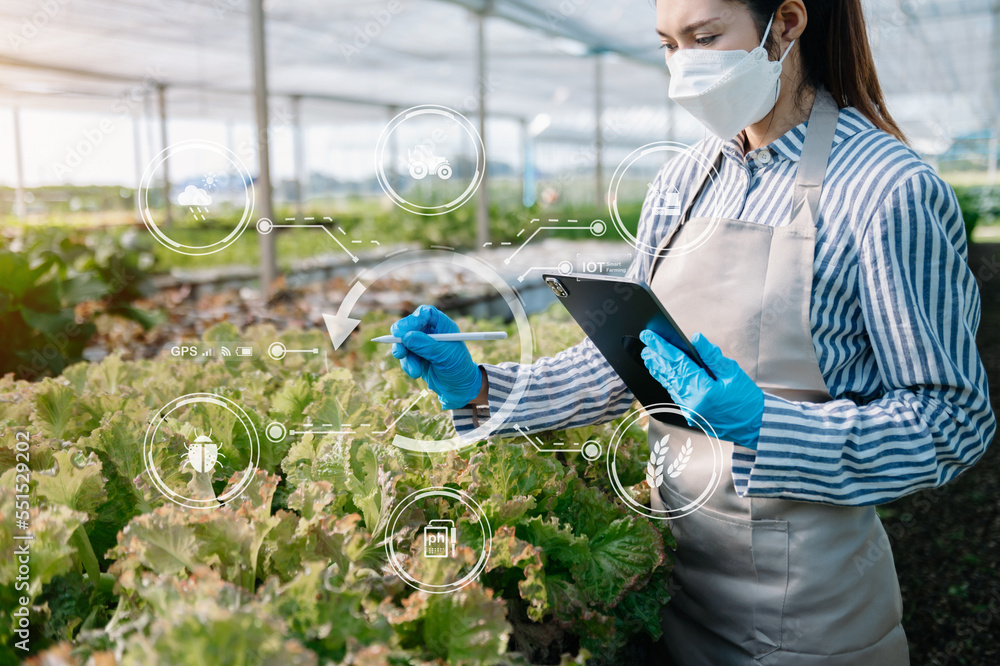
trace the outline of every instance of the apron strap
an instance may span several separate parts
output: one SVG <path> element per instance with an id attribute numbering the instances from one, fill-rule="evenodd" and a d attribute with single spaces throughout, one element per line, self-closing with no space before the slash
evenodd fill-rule
<path id="1" fill-rule="evenodd" d="M 807 126 L 794 187 L 790 226 L 798 226 L 806 228 L 816 228 L 821 193 L 834 138 L 839 119 L 839 108 L 832 95 L 821 85 L 817 90 Z M 656 250 L 650 273 L 652 275 L 667 252 L 671 239 L 688 220 L 694 204 L 701 196 L 710 179 L 710 171 L 706 170 L 701 176 L 694 195 L 687 202 L 678 223 L 672 232 L 662 240 Z M 721 149 L 714 154 L 712 162 L 715 169 L 719 169 L 723 155 Z"/>
<path id="2" fill-rule="evenodd" d="M 819 204 L 839 117 L 839 108 L 832 96 L 824 87 L 818 87 L 807 128 L 797 172 L 794 190 L 790 225 L 808 228 L 815 228 L 818 218 Z"/>
<path id="3" fill-rule="evenodd" d="M 664 256 L 668 253 L 668 247 L 673 237 L 689 219 L 693 205 L 701 196 L 706 186 L 709 182 L 712 170 L 718 174 L 723 156 L 721 148 L 714 155 L 712 162 L 712 168 L 704 171 L 697 183 L 697 188 L 693 196 L 688 199 L 677 223 L 671 232 L 660 241 L 653 255 L 653 262 L 650 269 L 647 283 L 655 272 Z"/>
<path id="4" fill-rule="evenodd" d="M 723 158 L 721 147 L 714 155 L 711 160 L 712 168 L 704 171 L 701 175 L 697 189 L 692 197 L 687 201 L 679 221 L 678 228 L 688 221 L 694 204 L 699 200 L 704 190 L 711 179 L 712 170 L 717 174 L 719 173 Z"/>

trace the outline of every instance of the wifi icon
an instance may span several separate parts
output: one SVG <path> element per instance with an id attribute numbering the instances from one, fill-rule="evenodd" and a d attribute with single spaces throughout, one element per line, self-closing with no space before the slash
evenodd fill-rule
<path id="1" fill-rule="evenodd" d="M 228 357 L 232 355 L 230 350 L 225 346 L 220 346 L 220 348 L 221 356 L 226 357 Z"/>

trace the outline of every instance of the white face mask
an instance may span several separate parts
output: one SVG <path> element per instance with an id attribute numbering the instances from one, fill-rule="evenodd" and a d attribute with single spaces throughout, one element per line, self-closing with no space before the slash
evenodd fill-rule
<path id="1" fill-rule="evenodd" d="M 717 51 L 705 49 L 681 49 L 666 61 L 671 75 L 669 97 L 694 116 L 710 131 L 723 140 L 731 139 L 744 129 L 765 117 L 775 105 L 780 91 L 780 77 L 783 61 L 794 43 L 794 39 L 779 61 L 771 62 L 764 47 L 773 21 L 773 15 L 765 31 L 761 45 L 749 53 L 743 50 L 729 51 Z"/>

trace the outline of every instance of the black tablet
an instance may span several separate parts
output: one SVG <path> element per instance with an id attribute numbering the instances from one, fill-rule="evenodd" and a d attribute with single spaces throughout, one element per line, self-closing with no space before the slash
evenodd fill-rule
<path id="1" fill-rule="evenodd" d="M 650 329 L 684 352 L 715 378 L 693 346 L 646 284 L 612 276 L 570 273 L 566 274 L 543 274 L 543 279 L 639 401 L 645 406 L 675 402 L 664 387 L 648 371 L 640 355 L 645 346 L 638 338 L 643 329 Z"/>

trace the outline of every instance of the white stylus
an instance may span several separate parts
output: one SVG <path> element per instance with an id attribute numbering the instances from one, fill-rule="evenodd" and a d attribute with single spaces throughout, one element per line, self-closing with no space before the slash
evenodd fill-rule
<path id="1" fill-rule="evenodd" d="M 429 334 L 429 337 L 437 341 L 474 341 L 501 340 L 507 338 L 507 333 L 502 331 L 494 331 L 492 332 L 445 333 L 441 334 Z M 401 339 L 395 336 L 387 335 L 377 337 L 372 339 L 373 342 L 382 343 L 400 343 Z"/>

